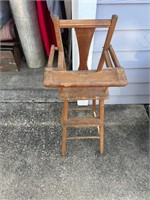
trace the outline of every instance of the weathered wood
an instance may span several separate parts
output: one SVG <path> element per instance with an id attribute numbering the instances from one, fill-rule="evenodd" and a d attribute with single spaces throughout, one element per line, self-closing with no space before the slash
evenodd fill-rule
<path id="1" fill-rule="evenodd" d="M 66 153 L 66 146 L 67 132 L 67 127 L 65 126 L 63 126 L 62 142 L 62 156 L 64 157 Z M 63 113 L 62 120 L 63 125 L 64 123 L 68 118 L 68 100 L 64 100 Z"/>
<path id="2" fill-rule="evenodd" d="M 100 19 L 86 20 L 87 19 L 83 20 L 60 20 L 60 28 L 84 28 L 88 29 L 86 28 L 95 28 L 93 27 L 102 28 L 106 28 L 110 27 L 111 23 L 111 20 L 105 19 Z"/>
<path id="3" fill-rule="evenodd" d="M 58 70 L 66 70 L 66 66 L 65 61 L 64 52 L 59 51 L 58 56 L 58 67 L 57 65 Z"/>
<path id="4" fill-rule="evenodd" d="M 64 101 L 64 110 L 63 117 L 64 115 L 63 119 L 65 122 L 68 118 L 68 100 L 66 98 Z"/>
<path id="5" fill-rule="evenodd" d="M 97 72 L 80 70 L 81 71 L 53 71 L 48 68 L 45 69 L 44 80 L 44 86 L 47 87 L 92 87 L 110 87 L 123 86 L 127 85 L 127 80 L 123 68 L 115 68 L 105 69 L 101 71 Z"/>
<path id="6" fill-rule="evenodd" d="M 92 101 L 92 109 L 93 113 L 96 113 L 96 101 L 95 97 Z M 105 92 L 105 94 L 106 94 L 106 93 Z"/>
<path id="7" fill-rule="evenodd" d="M 56 37 L 57 45 L 59 51 L 64 51 L 62 40 L 60 28 L 59 18 L 56 16 L 53 18 L 54 26 L 54 28 Z"/>
<path id="8" fill-rule="evenodd" d="M 102 99 L 108 99 L 109 95 L 108 92 L 105 92 L 105 88 L 103 87 L 77 87 L 73 88 L 75 87 L 67 88 L 69 87 L 65 88 L 60 92 L 60 97 L 63 99 L 61 100 L 68 99 L 69 101 L 74 100 L 93 100 L 95 103 L 96 99 L 104 98 Z"/>
<path id="9" fill-rule="evenodd" d="M 18 71 L 19 71 L 19 70 L 21 66 L 21 55 L 19 50 L 20 49 L 14 46 L 12 46 L 12 50 L 6 50 L 6 51 L 4 50 L 0 51 L 0 72 Z"/>
<path id="10" fill-rule="evenodd" d="M 55 49 L 55 45 L 51 45 L 50 53 L 47 66 L 48 68 L 52 68 L 53 66 L 54 59 Z"/>
<path id="11" fill-rule="evenodd" d="M 64 125 L 68 127 L 88 127 L 86 126 L 90 127 L 95 126 L 99 126 L 104 122 L 97 117 L 69 117 L 68 119 L 64 121 Z"/>
<path id="12" fill-rule="evenodd" d="M 121 66 L 115 52 L 112 46 L 113 45 L 110 45 L 109 50 L 111 57 L 114 63 L 115 67 L 121 67 Z"/>
<path id="13" fill-rule="evenodd" d="M 103 125 L 99 127 L 100 142 L 99 145 L 100 143 L 100 154 L 102 155 L 104 152 L 104 125 L 102 124 Z M 99 101 L 99 110 L 100 114 L 99 112 L 99 117 L 101 121 L 104 121 L 104 102 L 101 98 Z"/>
<path id="14" fill-rule="evenodd" d="M 67 137 L 67 140 L 72 140 L 85 139 L 99 139 L 99 136 L 76 136 L 74 137 Z"/>
<path id="15" fill-rule="evenodd" d="M 67 133 L 67 127 L 63 126 L 63 130 L 62 139 L 62 156 L 65 157 L 66 153 L 66 147 Z"/>
<path id="16" fill-rule="evenodd" d="M 109 98 L 108 87 L 118 87 L 127 85 L 127 79 L 124 70 L 120 65 L 116 55 L 111 45 L 110 44 L 114 31 L 117 20 L 117 16 L 113 14 L 111 20 L 59 20 L 58 17 L 54 17 L 54 24 L 57 41 L 58 51 L 57 69 L 52 67 L 54 61 L 54 57 L 55 49 L 53 45 L 51 48 L 51 52 L 50 57 L 48 62 L 48 66 L 45 70 L 44 77 L 44 87 L 58 87 L 60 90 L 60 96 L 64 102 L 62 114 L 62 119 L 61 119 L 63 128 L 62 141 L 62 156 L 66 156 L 66 141 L 76 139 L 99 139 L 100 152 L 101 156 L 104 152 L 104 100 Z M 74 28 L 77 38 L 77 43 L 79 51 L 79 71 L 66 71 L 64 52 L 61 35 L 60 28 Z M 90 45 L 95 29 L 96 28 L 108 28 L 108 30 L 101 57 L 96 71 L 89 71 L 88 68 L 87 63 Z M 89 109 L 93 112 L 91 117 L 69 117 L 69 110 L 88 110 L 81 108 L 69 108 L 69 101 L 74 101 L 77 100 L 92 100 L 92 107 Z M 67 127 L 89 127 L 91 126 L 98 127 L 99 136 L 79 136 L 67 137 Z M 97 117 L 96 112 L 96 100 L 99 100 L 99 117 Z M 104 62 L 106 62 L 107 68 L 103 69 Z"/>
<path id="17" fill-rule="evenodd" d="M 112 62 L 110 58 L 110 56 L 108 52 L 109 51 L 104 51 L 104 53 L 106 65 L 108 68 L 113 68 L 113 66 Z"/>
<path id="18" fill-rule="evenodd" d="M 60 24 L 58 16 L 55 16 L 53 19 L 54 24 L 54 28 L 57 42 L 57 46 L 60 54 L 61 51 L 61 55 L 63 55 L 63 56 L 62 56 L 59 57 L 59 61 L 62 59 L 62 63 L 59 62 L 58 66 L 60 68 L 61 68 L 65 69 L 66 67 L 66 63 L 64 57 L 65 57 L 64 54 L 64 51 L 62 39 L 61 35 Z M 63 57 L 63 59 L 61 58 Z M 60 67 L 61 66 L 63 67 Z"/>
<path id="19" fill-rule="evenodd" d="M 79 53 L 79 68 L 77 69 L 82 70 L 88 70 L 87 62 L 89 51 L 89 50 L 91 43 L 92 39 L 95 29 L 96 28 L 83 29 L 85 28 L 76 28 L 75 30 L 77 38 Z"/>
<path id="20" fill-rule="evenodd" d="M 118 17 L 117 15 L 113 15 L 111 20 L 111 24 L 109 29 L 108 30 L 106 38 L 103 49 L 101 58 L 100 59 L 98 66 L 97 71 L 101 71 L 103 67 L 104 62 L 105 60 L 104 51 L 108 50 L 109 46 L 110 48 L 110 43 L 114 32 Z"/>
<path id="21" fill-rule="evenodd" d="M 0 40 L 0 45 L 3 46 L 12 46 L 13 47 L 17 42 L 6 42 L 2 41 L 2 43 Z M 20 42 L 18 42 L 18 43 L 19 43 Z"/>
<path id="22" fill-rule="evenodd" d="M 104 50 L 108 50 L 109 46 L 110 48 L 110 43 L 115 29 L 118 18 L 118 16 L 117 15 L 113 15 L 111 20 L 111 24 L 109 29 L 108 30 L 106 38 L 104 45 Z"/>
<path id="23" fill-rule="evenodd" d="M 91 108 L 87 107 L 78 107 L 76 108 L 69 108 L 69 110 L 77 111 L 81 110 L 79 111 L 91 111 Z"/>

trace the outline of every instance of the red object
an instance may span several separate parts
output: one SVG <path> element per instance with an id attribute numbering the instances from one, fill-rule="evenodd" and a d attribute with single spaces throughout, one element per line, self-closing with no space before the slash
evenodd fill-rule
<path id="1" fill-rule="evenodd" d="M 38 16 L 39 25 L 40 29 L 43 42 L 44 46 L 44 47 L 46 51 L 47 56 L 49 56 L 50 50 L 51 45 L 54 44 L 56 46 L 57 46 L 55 34 L 53 22 L 51 18 L 50 13 L 47 7 L 46 1 L 41 1 L 37 0 L 36 2 L 37 6 Z"/>

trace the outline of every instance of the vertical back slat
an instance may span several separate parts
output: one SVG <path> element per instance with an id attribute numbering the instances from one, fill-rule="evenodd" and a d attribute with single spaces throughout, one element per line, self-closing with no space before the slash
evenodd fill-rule
<path id="1" fill-rule="evenodd" d="M 75 28 L 75 30 L 77 38 L 79 53 L 79 68 L 77 69 L 82 70 L 88 70 L 87 61 L 90 47 L 94 31 L 95 31 L 95 28 Z"/>

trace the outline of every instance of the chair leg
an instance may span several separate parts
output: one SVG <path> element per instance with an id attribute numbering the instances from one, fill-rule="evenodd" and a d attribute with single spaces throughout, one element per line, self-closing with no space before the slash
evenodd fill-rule
<path id="1" fill-rule="evenodd" d="M 67 133 L 67 128 L 65 124 L 64 126 L 64 122 L 67 120 L 68 116 L 68 100 L 64 100 L 64 104 L 62 114 L 63 129 L 62 140 L 62 156 L 65 157 L 66 153 L 66 147 Z"/>
<path id="2" fill-rule="evenodd" d="M 104 100 L 101 100 L 100 98 L 99 103 L 99 107 L 100 105 L 99 111 L 100 109 L 99 113 L 100 111 L 99 116 L 103 123 L 102 124 L 99 128 L 100 140 L 100 154 L 103 155 L 104 151 Z"/>
<path id="3" fill-rule="evenodd" d="M 92 102 L 92 108 L 93 112 L 96 112 L 96 99 L 93 99 Z"/>
<path id="4" fill-rule="evenodd" d="M 63 126 L 64 118 L 64 107 L 63 105 L 61 116 L 61 123 Z"/>
<path id="5" fill-rule="evenodd" d="M 64 126 L 63 129 L 62 142 L 62 156 L 65 157 L 66 153 L 66 146 L 67 132 L 67 127 Z"/>
<path id="6" fill-rule="evenodd" d="M 104 125 L 100 126 L 99 131 L 100 129 L 100 154 L 103 155 L 104 153 Z"/>

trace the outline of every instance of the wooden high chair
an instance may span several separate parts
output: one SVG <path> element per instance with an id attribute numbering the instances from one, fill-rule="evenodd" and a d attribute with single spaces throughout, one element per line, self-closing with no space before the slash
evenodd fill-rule
<path id="1" fill-rule="evenodd" d="M 44 79 L 44 87 L 56 87 L 60 89 L 60 96 L 64 103 L 62 114 L 63 135 L 62 136 L 62 156 L 66 156 L 66 141 L 70 139 L 100 139 L 100 154 L 104 154 L 104 100 L 109 98 L 108 87 L 116 87 L 123 86 L 127 85 L 127 81 L 125 73 L 123 68 L 121 67 L 114 50 L 110 44 L 118 17 L 114 14 L 111 19 L 82 20 L 59 20 L 57 16 L 53 19 L 57 41 L 57 48 L 52 44 L 49 58 L 47 67 L 45 68 Z M 74 28 L 76 34 L 79 52 L 79 66 L 77 71 L 66 71 L 66 65 L 64 51 L 61 35 L 61 28 Z M 108 30 L 106 38 L 98 65 L 97 70 L 88 70 L 87 62 L 89 50 L 92 38 L 96 28 L 107 28 Z M 69 102 L 76 100 L 92 100 L 92 110 L 94 115 L 90 117 L 68 117 L 69 106 Z M 85 127 L 88 126 L 94 126 L 99 127 L 99 136 L 83 136 L 67 137 L 67 127 Z M 99 102 L 99 117 L 96 116 L 96 100 L 100 101 Z M 54 57 L 57 53 L 58 57 L 57 67 L 54 67 Z M 104 69 L 104 62 L 107 65 Z"/>

